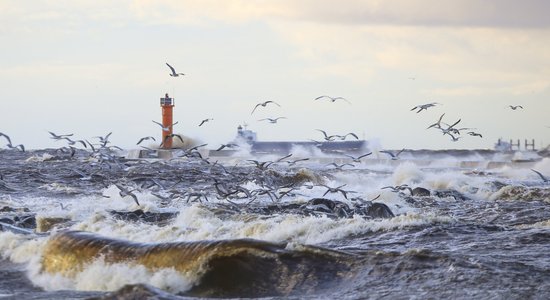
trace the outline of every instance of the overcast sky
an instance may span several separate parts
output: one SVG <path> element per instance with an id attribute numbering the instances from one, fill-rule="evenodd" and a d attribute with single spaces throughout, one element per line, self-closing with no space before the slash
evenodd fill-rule
<path id="1" fill-rule="evenodd" d="M 322 129 L 331 134 L 355 133 L 390 149 L 492 148 L 497 139 L 535 139 L 537 148 L 550 144 L 550 0 L 444 0 L 330 1 L 326 0 L 236 1 L 18 1 L 0 0 L 0 131 L 11 136 L 14 144 L 24 143 L 27 148 L 59 147 L 63 144 L 50 140 L 47 132 L 74 133 L 76 138 L 89 139 L 112 132 L 111 143 L 126 148 L 136 148 L 136 143 L 143 135 L 161 136 L 160 127 L 152 122 L 161 120 L 159 98 L 167 92 L 177 100 L 174 112 L 175 131 L 208 143 L 211 149 L 234 138 L 237 126 L 245 123 L 263 140 L 321 140 L 323 135 L 314 129 Z M 435 130 L 425 130 L 444 113 L 444 122 L 461 121 L 457 127 L 475 128 L 484 138 L 465 136 L 455 143 Z M 343 96 L 352 103 L 313 100 L 320 95 Z M 420 113 L 409 111 L 414 106 L 432 102 L 441 104 Z M 177 78 L 170 77 L 166 61 L 187 75 Z M 267 100 L 277 101 L 281 106 L 260 107 L 251 115 L 254 105 Z M 280 116 L 288 118 L 272 124 L 258 119 Z M 215 119 L 199 128 L 200 121 L 206 117 Z M 508 105 L 522 105 L 525 109 L 511 110 Z"/>

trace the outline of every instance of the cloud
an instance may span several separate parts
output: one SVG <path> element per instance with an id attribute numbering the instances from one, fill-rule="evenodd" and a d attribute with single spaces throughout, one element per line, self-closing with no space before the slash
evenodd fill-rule
<path id="1" fill-rule="evenodd" d="M 142 0 L 133 2 L 131 6 L 140 18 L 162 22 L 199 22 L 204 18 L 228 22 L 241 22 L 259 20 L 277 19 L 299 21 L 306 21 L 318 23 L 387 25 L 483 27 L 550 27 L 550 21 L 546 12 L 550 11 L 550 2 L 543 0 L 527 0 L 523 1 L 509 0 L 449 0 L 445 1 L 433 0 L 394 0 L 378 1 L 350 0 L 336 3 L 331 0 L 311 0 L 295 1 L 291 0 L 273 1 L 254 1 L 236 0 L 232 1 L 192 0 L 185 1 L 167 0 L 162 1 Z"/>
<path id="2" fill-rule="evenodd" d="M 454 85 L 450 88 L 438 86 L 440 93 L 452 91 L 454 95 L 458 89 L 466 94 L 477 92 L 504 93 L 520 94 L 543 91 L 548 88 L 548 79 L 550 75 L 550 53 L 545 50 L 550 48 L 550 30 L 544 29 L 472 28 L 426 27 L 404 26 L 356 26 L 352 28 L 344 25 L 324 24 L 315 24 L 307 22 L 281 22 L 271 25 L 282 37 L 295 46 L 297 52 L 301 59 L 308 61 L 310 66 L 322 66 L 326 70 L 334 68 L 346 71 L 349 78 L 364 78 L 367 84 L 374 74 L 391 73 L 398 77 L 420 76 L 424 82 L 427 80 L 445 85 Z M 456 87 L 457 83 L 464 87 Z M 367 72 L 371 76 L 364 76 Z"/>

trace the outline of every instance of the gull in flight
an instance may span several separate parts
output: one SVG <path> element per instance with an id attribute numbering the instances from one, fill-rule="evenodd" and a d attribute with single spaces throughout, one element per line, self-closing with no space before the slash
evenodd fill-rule
<path id="1" fill-rule="evenodd" d="M 276 105 L 280 107 L 281 106 L 277 103 L 273 101 L 267 101 L 260 103 L 256 104 L 256 105 L 252 111 L 251 113 L 252 115 L 254 111 L 260 106 L 265 107 L 266 107 L 268 103 L 269 104 L 271 103 Z"/>
<path id="2" fill-rule="evenodd" d="M 174 138 L 174 137 L 178 138 L 181 142 L 183 144 L 185 144 L 185 142 L 179 134 L 170 134 L 165 137 L 163 142 L 158 146 L 161 147 L 162 147 L 166 141 L 170 138 Z"/>
<path id="3" fill-rule="evenodd" d="M 327 98 L 329 101 L 334 102 L 337 100 L 343 100 L 349 103 L 350 104 L 351 104 L 348 100 L 343 97 L 332 97 L 327 95 L 324 95 L 320 96 L 314 99 L 315 100 L 319 100 L 325 98 Z"/>
<path id="4" fill-rule="evenodd" d="M 231 143 L 227 144 L 223 144 L 217 149 L 215 150 L 218 151 L 219 151 L 225 148 L 231 148 L 238 147 L 239 145 Z"/>
<path id="5" fill-rule="evenodd" d="M 48 131 L 52 137 L 50 138 L 57 140 L 58 140 L 62 139 L 66 137 L 70 137 L 74 135 L 72 133 L 70 134 L 62 134 L 58 135 L 50 131 Z"/>
<path id="6" fill-rule="evenodd" d="M 388 150 L 382 150 L 378 152 L 389 154 L 387 155 L 390 155 L 392 160 L 397 160 L 399 156 L 405 149 L 404 147 L 403 149 L 394 154 L 394 153 Z"/>
<path id="7" fill-rule="evenodd" d="M 13 149 L 19 149 L 21 152 L 25 152 L 25 148 L 23 144 L 21 144 L 14 146 L 10 143 L 8 143 L 7 146 L 8 148 Z"/>
<path id="8" fill-rule="evenodd" d="M 420 105 L 418 105 L 412 108 L 411 111 L 418 109 L 417 113 L 422 112 L 420 111 L 426 110 L 430 107 L 434 106 L 440 103 L 433 102 L 431 103 Z"/>
<path id="9" fill-rule="evenodd" d="M 441 129 L 441 123 L 442 119 L 445 114 L 444 112 L 440 117 L 438 121 L 436 123 L 432 124 L 428 127 L 426 128 L 429 129 L 433 127 L 437 127 L 435 128 Z"/>
<path id="10" fill-rule="evenodd" d="M 280 119 L 288 119 L 285 117 L 278 117 L 276 118 L 266 118 L 258 120 L 259 121 L 268 121 L 273 124 L 278 123 L 276 122 Z"/>
<path id="11" fill-rule="evenodd" d="M 0 136 L 4 137 L 8 142 L 11 146 L 11 140 L 9 136 L 5 134 L 0 132 Z"/>
<path id="12" fill-rule="evenodd" d="M 334 169 L 337 170 L 343 170 L 343 167 L 347 166 L 354 167 L 356 166 L 350 163 L 336 164 L 338 163 L 332 162 L 332 163 L 325 165 L 328 166 L 334 166 Z"/>
<path id="13" fill-rule="evenodd" d="M 546 177 L 541 173 L 540 172 L 533 169 L 530 169 L 534 172 L 543 180 L 543 182 L 547 183 L 550 182 L 550 179 L 549 179 Z"/>
<path id="14" fill-rule="evenodd" d="M 336 137 L 336 135 L 330 135 L 329 137 L 325 131 L 320 129 L 316 129 L 316 130 L 321 132 L 322 134 L 323 132 L 324 138 L 327 141 L 334 141 L 334 140 Z"/>
<path id="15" fill-rule="evenodd" d="M 348 133 L 344 135 L 334 135 L 332 136 L 341 140 L 345 140 L 348 135 L 352 136 L 356 139 L 358 140 L 359 139 L 357 135 L 352 132 Z"/>
<path id="16" fill-rule="evenodd" d="M 170 64 L 166 63 L 166 64 L 171 70 L 171 74 L 169 74 L 170 76 L 175 77 L 179 77 L 181 75 L 186 75 L 183 73 L 177 73 L 175 70 Z"/>
<path id="17" fill-rule="evenodd" d="M 461 120 L 460 118 L 459 120 L 454 123 L 451 125 L 445 124 L 448 125 L 448 128 L 444 129 L 440 127 L 439 129 L 442 131 L 443 135 L 447 134 L 451 135 L 451 133 L 456 133 L 456 129 L 454 128 L 453 127 L 457 125 Z"/>
<path id="18" fill-rule="evenodd" d="M 115 184 L 115 185 L 119 190 L 119 195 L 123 198 L 127 196 L 131 196 L 134 200 L 137 205 L 140 206 L 140 204 L 136 195 L 132 192 L 136 190 L 137 189 L 135 189 L 131 191 L 129 190 L 125 187 L 119 184 Z"/>
<path id="19" fill-rule="evenodd" d="M 153 120 L 152 121 L 152 122 L 159 125 L 160 127 L 161 125 L 162 130 L 165 131 L 169 131 L 171 127 L 172 127 L 177 124 L 178 124 L 178 121 L 174 123 L 173 124 L 166 127 L 162 124 Z"/>
<path id="20" fill-rule="evenodd" d="M 482 134 L 471 131 L 466 134 L 473 136 L 477 136 L 481 138 L 482 138 Z"/>
<path id="21" fill-rule="evenodd" d="M 343 154 L 343 155 L 352 159 L 353 163 L 354 162 L 360 163 L 361 162 L 361 158 L 368 156 L 372 154 L 372 152 L 371 152 L 364 154 L 357 157 L 351 156 L 353 155 Z"/>
<path id="22" fill-rule="evenodd" d="M 327 190 L 323 195 L 323 197 L 329 193 L 340 193 L 345 197 L 343 198 L 348 199 L 347 197 L 347 193 L 354 193 L 356 192 L 340 189 L 345 186 L 346 186 L 346 184 L 336 187 L 330 187 L 326 185 L 322 184 L 319 185 L 327 188 Z"/>
<path id="23" fill-rule="evenodd" d="M 149 140 L 153 139 L 151 140 L 156 141 L 156 139 L 154 137 L 150 136 L 145 136 L 147 137 L 142 137 L 137 143 L 136 145 L 138 145 L 144 141 L 145 140 Z"/>
<path id="24" fill-rule="evenodd" d="M 200 127 L 201 126 L 205 123 L 211 121 L 215 119 L 211 118 L 206 118 L 208 119 L 203 119 L 198 126 Z"/>
<path id="25" fill-rule="evenodd" d="M 515 106 L 511 105 L 508 106 L 513 110 L 515 110 L 519 108 L 523 109 L 524 108 L 520 105 Z"/>

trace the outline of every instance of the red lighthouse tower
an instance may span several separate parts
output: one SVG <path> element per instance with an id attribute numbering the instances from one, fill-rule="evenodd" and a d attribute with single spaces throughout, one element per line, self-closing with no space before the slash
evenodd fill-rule
<path id="1" fill-rule="evenodd" d="M 175 105 L 174 99 L 169 97 L 168 93 L 166 93 L 164 98 L 160 98 L 160 103 L 162 110 L 162 122 L 163 126 L 162 131 L 162 149 L 172 149 L 172 138 L 173 130 L 172 126 L 173 122 L 173 108 Z"/>

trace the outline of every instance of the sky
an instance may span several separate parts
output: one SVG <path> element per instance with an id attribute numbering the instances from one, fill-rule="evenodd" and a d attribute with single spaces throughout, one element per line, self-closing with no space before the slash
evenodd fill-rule
<path id="1" fill-rule="evenodd" d="M 277 1 L 213 0 L 28 1 L 0 0 L 0 132 L 10 135 L 13 143 L 36 149 L 61 147 L 64 143 L 51 140 L 48 130 L 58 134 L 73 133 L 74 137 L 94 141 L 110 132 L 112 144 L 133 150 L 141 137 L 152 135 L 160 139 L 161 128 L 151 120 L 161 121 L 159 98 L 166 93 L 175 98 L 174 131 L 204 142 L 214 149 L 234 138 L 238 126 L 243 124 L 257 133 L 260 140 L 322 140 L 321 128 L 330 134 L 356 133 L 360 137 L 387 149 L 491 149 L 499 138 L 506 140 L 535 140 L 537 149 L 550 145 L 550 0 L 393 0 L 377 1 L 281 0 Z M 483 138 L 464 134 L 456 143 L 436 129 L 425 130 L 444 113 L 443 122 L 451 124 L 460 119 L 459 128 L 474 128 Z M 322 95 L 345 97 L 350 102 L 313 100 Z M 419 113 L 411 110 L 414 106 L 433 102 L 437 105 Z M 170 78 L 167 62 L 186 76 Z M 261 107 L 251 114 L 256 104 L 268 100 L 281 104 Z M 276 124 L 257 120 L 285 116 Z M 214 119 L 199 128 L 198 123 L 207 118 Z M 508 105 L 521 105 L 523 109 L 512 110 Z"/>

